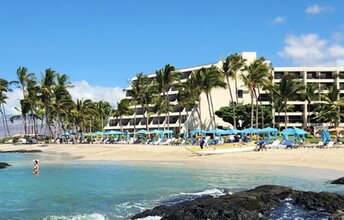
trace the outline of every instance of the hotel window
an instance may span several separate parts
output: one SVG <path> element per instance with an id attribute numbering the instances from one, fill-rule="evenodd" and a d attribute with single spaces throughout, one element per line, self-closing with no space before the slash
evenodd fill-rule
<path id="1" fill-rule="evenodd" d="M 243 98 L 243 90 L 238 90 L 238 98 Z"/>

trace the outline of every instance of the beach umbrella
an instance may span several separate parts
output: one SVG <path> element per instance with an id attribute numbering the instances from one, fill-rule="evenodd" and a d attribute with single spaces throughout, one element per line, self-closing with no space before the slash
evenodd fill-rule
<path id="1" fill-rule="evenodd" d="M 163 134 L 168 134 L 168 137 L 171 138 L 173 133 L 173 130 L 163 130 Z"/>
<path id="2" fill-rule="evenodd" d="M 123 132 L 112 130 L 108 131 L 106 131 L 103 133 L 108 134 L 117 134 L 115 135 L 123 134 Z"/>
<path id="3" fill-rule="evenodd" d="M 129 141 L 130 137 L 129 133 L 130 132 L 126 131 L 126 140 Z"/>
<path id="4" fill-rule="evenodd" d="M 183 132 L 183 137 L 185 141 L 188 139 L 188 135 L 186 131 Z"/>
<path id="5" fill-rule="evenodd" d="M 142 129 L 136 132 L 138 134 L 147 134 L 147 130 Z"/>
<path id="6" fill-rule="evenodd" d="M 253 133 L 257 133 L 259 130 L 251 128 L 248 128 L 243 130 L 242 129 L 241 133 L 247 133 L 252 134 Z"/>
<path id="7" fill-rule="evenodd" d="M 322 128 L 321 131 L 321 139 L 323 143 L 327 143 L 330 142 L 331 139 L 330 136 L 329 130 L 325 128 Z"/>

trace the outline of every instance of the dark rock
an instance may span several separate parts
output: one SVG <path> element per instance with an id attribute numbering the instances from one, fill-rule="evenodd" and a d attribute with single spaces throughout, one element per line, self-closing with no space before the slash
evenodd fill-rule
<path id="1" fill-rule="evenodd" d="M 4 162 L 0 162 L 0 169 L 6 168 L 7 167 L 12 165 L 9 164 Z"/>
<path id="2" fill-rule="evenodd" d="M 344 220 L 344 211 L 342 210 L 336 210 L 338 211 L 334 212 L 330 219 L 331 220 Z"/>
<path id="3" fill-rule="evenodd" d="M 337 210 L 344 209 L 344 196 L 339 195 L 337 194 L 326 192 L 314 193 L 316 192 L 312 192 L 295 191 L 294 196 L 296 204 L 300 205 L 304 207 L 309 210 L 316 210 L 320 208 L 329 213 L 333 213 Z"/>
<path id="4" fill-rule="evenodd" d="M 337 179 L 332 181 L 331 184 L 344 184 L 344 177 Z"/>
<path id="5" fill-rule="evenodd" d="M 183 202 L 170 206 L 162 205 L 140 213 L 133 216 L 132 219 L 143 218 L 149 216 L 162 216 L 162 220 L 171 219 L 177 220 L 180 219 L 192 220 L 201 219 L 199 220 L 208 219 L 267 219 L 272 210 L 279 208 L 283 199 L 290 198 L 298 205 L 310 210 L 323 210 L 331 214 L 344 209 L 344 196 L 332 193 L 323 192 L 319 193 L 299 191 L 295 191 L 288 187 L 268 185 L 264 185 L 254 189 L 236 193 L 230 195 L 226 195 L 215 198 L 211 196 L 207 196 L 195 199 L 196 200 Z"/>
<path id="6" fill-rule="evenodd" d="M 43 151 L 41 150 L 11 150 L 7 151 L 0 151 L 0 153 L 40 153 Z"/>

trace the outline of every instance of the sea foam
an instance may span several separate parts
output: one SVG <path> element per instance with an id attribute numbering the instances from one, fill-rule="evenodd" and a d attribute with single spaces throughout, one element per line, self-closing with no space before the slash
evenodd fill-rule
<path id="1" fill-rule="evenodd" d="M 42 219 L 45 220 L 106 220 L 106 217 L 104 215 L 97 213 L 93 213 L 91 214 L 82 214 L 70 215 L 66 216 L 60 215 L 59 216 L 57 215 L 49 216 L 45 218 Z"/>

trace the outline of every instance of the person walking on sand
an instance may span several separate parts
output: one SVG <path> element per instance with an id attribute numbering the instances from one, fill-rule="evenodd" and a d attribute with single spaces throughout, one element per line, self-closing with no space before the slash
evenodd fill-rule
<path id="1" fill-rule="evenodd" d="M 34 175 L 38 175 L 39 173 L 39 165 L 38 160 L 34 160 L 34 168 L 33 173 Z"/>

